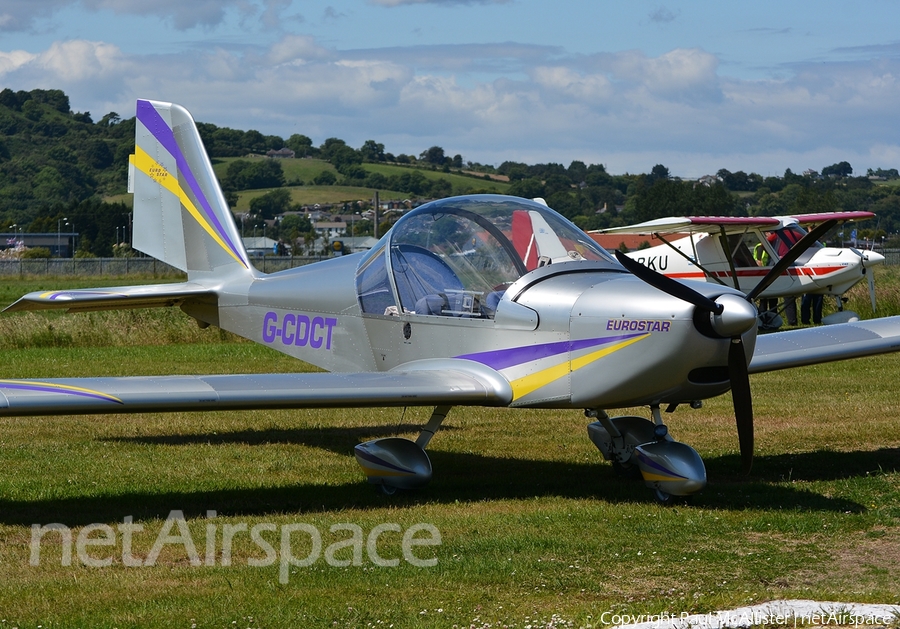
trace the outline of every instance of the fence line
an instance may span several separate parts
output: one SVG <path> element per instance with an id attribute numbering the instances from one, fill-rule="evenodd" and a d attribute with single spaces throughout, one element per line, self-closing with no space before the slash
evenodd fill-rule
<path id="1" fill-rule="evenodd" d="M 60 276 L 141 275 L 157 277 L 169 277 L 182 275 L 181 271 L 165 263 L 149 257 L 135 257 L 133 258 L 57 258 L 10 260 L 0 260 L 0 276 Z M 321 257 L 264 256 L 251 258 L 251 261 L 257 269 L 265 273 L 270 273 L 302 266 L 325 259 Z M 900 249 L 885 249 L 881 252 L 885 257 L 885 266 L 900 266 Z"/>
<path id="2" fill-rule="evenodd" d="M 885 249 L 880 252 L 885 258 L 885 265 L 889 266 L 900 265 L 900 249 Z"/>
<path id="3" fill-rule="evenodd" d="M 0 276 L 38 276 L 43 275 L 56 276 L 145 275 L 157 277 L 167 277 L 183 275 L 181 271 L 165 263 L 150 257 L 136 257 L 132 258 L 60 258 L 0 260 Z M 265 273 L 270 273 L 309 264 L 325 258 L 316 257 L 267 256 L 251 258 L 251 261 L 257 269 Z"/>

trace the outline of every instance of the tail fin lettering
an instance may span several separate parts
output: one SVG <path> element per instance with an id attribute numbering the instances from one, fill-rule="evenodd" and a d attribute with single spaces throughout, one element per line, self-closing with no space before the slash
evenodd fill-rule
<path id="1" fill-rule="evenodd" d="M 257 274 L 250 263 L 232 215 L 217 180 L 195 124 L 189 112 L 179 105 L 147 100 L 137 100 L 135 154 L 131 156 L 129 172 L 129 191 L 134 193 L 134 226 L 133 247 L 186 272 L 191 276 L 228 272 Z"/>

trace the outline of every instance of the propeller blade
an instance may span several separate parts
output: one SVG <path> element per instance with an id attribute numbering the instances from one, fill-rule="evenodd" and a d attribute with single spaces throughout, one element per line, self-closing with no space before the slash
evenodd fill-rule
<path id="1" fill-rule="evenodd" d="M 749 375 L 743 343 L 741 337 L 734 337 L 730 343 L 728 359 L 728 367 L 741 455 L 743 474 L 749 474 L 753 463 L 754 437 L 754 425 Z"/>
<path id="2" fill-rule="evenodd" d="M 877 313 L 876 312 L 876 296 L 875 292 L 874 271 L 872 268 L 867 269 L 869 290 L 870 297 L 873 314 Z"/>
<path id="3" fill-rule="evenodd" d="M 645 282 L 661 291 L 694 305 L 699 308 L 715 314 L 722 314 L 724 307 L 716 302 L 685 285 L 647 267 L 617 250 L 615 254 L 617 259 L 626 269 Z"/>
<path id="4" fill-rule="evenodd" d="M 767 288 L 789 267 L 795 262 L 797 258 L 824 235 L 828 231 L 837 224 L 836 220 L 832 219 L 824 222 L 808 233 L 791 248 L 772 268 L 767 274 L 747 295 L 748 301 L 755 301 L 760 294 Z"/>

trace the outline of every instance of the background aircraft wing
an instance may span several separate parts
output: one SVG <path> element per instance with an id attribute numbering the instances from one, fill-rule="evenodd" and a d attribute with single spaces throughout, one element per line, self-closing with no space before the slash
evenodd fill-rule
<path id="1" fill-rule="evenodd" d="M 79 289 L 52 291 L 37 291 L 27 294 L 6 308 L 3 312 L 12 312 L 30 310 L 64 309 L 70 312 L 81 312 L 101 310 L 174 306 L 189 300 L 217 299 L 215 292 L 197 283 L 187 282 L 167 284 L 130 286 L 94 289 Z"/>
<path id="2" fill-rule="evenodd" d="M 460 405 L 506 406 L 513 396 L 508 381 L 492 369 L 471 361 L 456 359 L 434 359 L 413 362 L 389 372 L 357 373 L 292 373 L 179 376 L 74 378 L 34 380 L 0 380 L 0 416 L 89 414 L 291 408 Z"/>
<path id="3" fill-rule="evenodd" d="M 749 366 L 749 373 L 757 373 L 891 352 L 900 350 L 900 316 L 883 318 L 761 335 L 757 338 L 755 351 Z"/>
<path id="4" fill-rule="evenodd" d="M 676 233 L 680 234 L 718 232 L 723 226 L 728 234 L 734 232 L 741 233 L 749 227 L 776 227 L 781 224 L 778 219 L 767 217 L 698 217 L 670 217 L 657 219 L 633 225 L 591 231 L 590 233 L 603 234 L 651 235 L 655 233 L 666 234 Z"/>
<path id="5" fill-rule="evenodd" d="M 874 213 L 865 211 L 849 211 L 845 212 L 839 212 L 821 213 L 794 215 L 790 216 L 802 225 L 809 225 L 822 223 L 828 220 L 836 220 L 840 222 L 855 221 L 862 221 L 876 217 Z"/>

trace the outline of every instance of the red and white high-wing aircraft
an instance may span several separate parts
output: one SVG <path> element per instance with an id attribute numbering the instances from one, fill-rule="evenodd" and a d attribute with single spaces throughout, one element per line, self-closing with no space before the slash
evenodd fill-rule
<path id="1" fill-rule="evenodd" d="M 753 289 L 787 251 L 808 232 L 803 227 L 831 221 L 837 223 L 865 220 L 875 217 L 872 212 L 837 212 L 777 217 L 674 217 L 658 219 L 634 225 L 590 232 L 593 238 L 608 248 L 617 248 L 623 235 L 645 237 L 652 247 L 629 252 L 628 256 L 655 270 L 675 279 L 704 280 L 734 287 L 746 293 Z M 851 248 L 827 247 L 816 242 L 758 296 L 763 299 L 796 296 L 809 293 L 836 296 L 841 310 L 841 296 L 862 279 L 868 277 L 873 312 L 875 308 L 874 277 L 871 268 L 884 262 L 884 257 L 879 253 Z M 853 313 L 842 313 L 841 320 L 849 320 Z"/>

